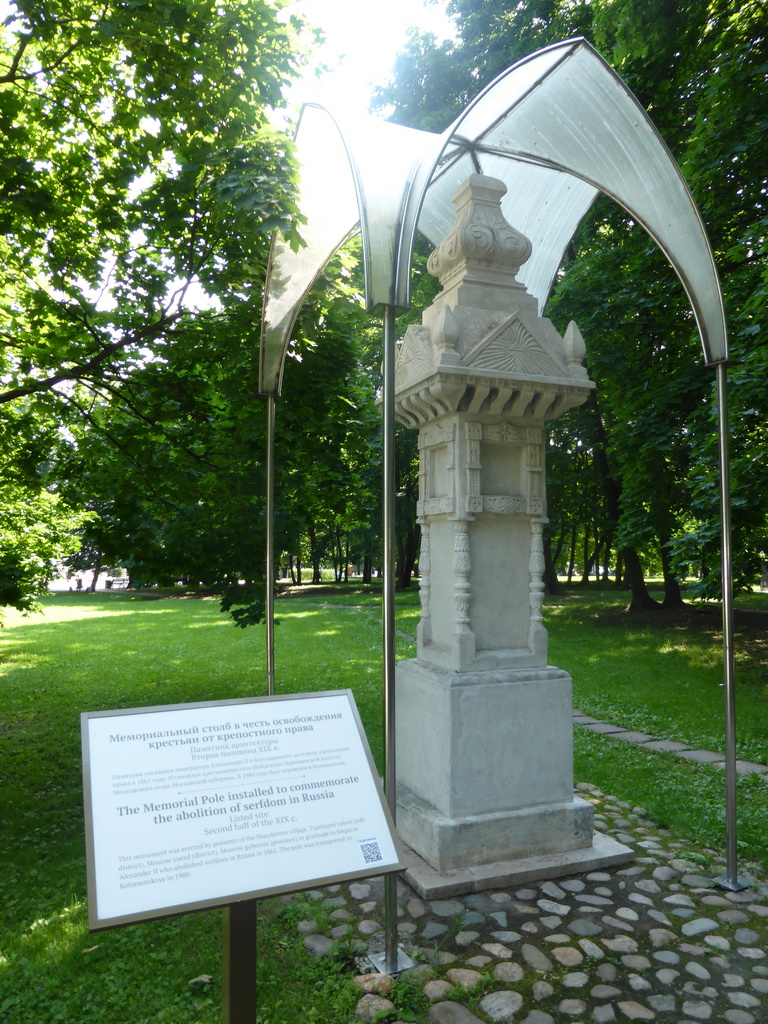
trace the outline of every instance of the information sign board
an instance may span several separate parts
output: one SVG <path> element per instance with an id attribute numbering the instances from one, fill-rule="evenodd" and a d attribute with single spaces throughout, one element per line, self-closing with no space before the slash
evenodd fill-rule
<path id="1" fill-rule="evenodd" d="M 81 715 L 88 874 L 89 918 L 92 930 L 403 869 L 398 844 L 352 693 L 342 690 L 311 694 L 91 712 Z"/>

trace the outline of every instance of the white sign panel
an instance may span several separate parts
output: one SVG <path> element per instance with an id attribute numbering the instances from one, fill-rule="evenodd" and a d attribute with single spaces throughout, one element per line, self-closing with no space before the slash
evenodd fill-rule
<path id="1" fill-rule="evenodd" d="M 310 695 L 177 705 L 82 714 L 82 730 L 90 927 L 94 929 L 338 881 L 402 869 L 393 827 L 351 692 L 337 691 Z"/>

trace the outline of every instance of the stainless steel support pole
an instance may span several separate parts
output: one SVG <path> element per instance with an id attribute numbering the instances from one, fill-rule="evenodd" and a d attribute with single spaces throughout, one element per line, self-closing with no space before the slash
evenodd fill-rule
<path id="1" fill-rule="evenodd" d="M 732 573 L 730 490 L 729 423 L 727 396 L 727 364 L 723 361 L 716 365 L 720 480 L 723 637 L 725 720 L 726 848 L 727 873 L 717 883 L 733 892 L 746 888 L 748 884 L 737 876 L 736 750 L 735 723 L 733 586 Z"/>
<path id="2" fill-rule="evenodd" d="M 389 810 L 394 822 L 396 815 L 395 702 L 395 567 L 394 563 L 395 537 L 395 421 L 394 413 L 395 308 L 387 305 L 384 310 L 382 411 L 383 415 L 383 663 L 385 788 Z M 397 938 L 397 875 L 387 874 L 385 878 L 385 951 L 386 973 L 396 973 L 398 965 Z"/>
<path id="3" fill-rule="evenodd" d="M 266 676 L 268 696 L 274 696 L 274 593 L 275 570 L 274 563 L 274 464 L 276 399 L 274 395 L 267 395 L 266 483 L 266 564 L 265 568 L 266 578 L 266 606 L 265 610 L 266 626 Z"/>

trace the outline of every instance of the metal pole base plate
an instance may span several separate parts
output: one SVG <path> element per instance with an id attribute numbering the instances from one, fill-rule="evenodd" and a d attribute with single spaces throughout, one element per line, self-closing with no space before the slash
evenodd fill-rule
<path id="1" fill-rule="evenodd" d="M 732 892 L 738 892 L 749 888 L 751 881 L 742 877 L 738 876 L 734 879 L 729 878 L 726 874 L 713 880 L 715 885 Z"/>
<path id="2" fill-rule="evenodd" d="M 401 948 L 397 948 L 397 960 L 394 964 L 389 961 L 386 952 L 371 955 L 367 958 L 378 973 L 390 975 L 397 975 L 408 969 L 416 966 L 416 962 L 410 958 Z"/>

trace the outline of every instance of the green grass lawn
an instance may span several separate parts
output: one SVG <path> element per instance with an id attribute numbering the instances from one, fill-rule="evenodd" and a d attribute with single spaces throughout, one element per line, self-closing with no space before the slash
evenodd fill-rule
<path id="1" fill-rule="evenodd" d="M 203 974 L 220 979 L 221 933 L 220 913 L 210 911 L 91 934 L 87 925 L 79 723 L 80 712 L 264 695 L 264 629 L 235 629 L 214 600 L 75 593 L 46 597 L 42 617 L 9 614 L 0 644 L 0 777 L 2 902 L 0 906 L 0 1020 L 15 1024 L 150 1024 L 210 1024 L 221 1019 L 220 985 L 187 984 Z M 674 617 L 629 617 L 622 611 L 627 597 L 614 591 L 575 589 L 545 605 L 552 663 L 573 674 L 575 703 L 582 711 L 629 728 L 715 750 L 723 750 L 723 702 L 720 624 L 716 612 Z M 280 693 L 352 688 L 372 750 L 380 767 L 382 735 L 380 594 L 374 587 L 311 587 L 277 599 L 276 688 Z M 647 810 L 655 822 L 719 851 L 724 842 L 724 781 L 717 769 L 687 763 L 576 729 L 575 776 Z M 284 917 L 289 912 L 275 899 L 261 902 L 260 990 L 265 996 L 261 1024 L 294 1024 L 296 1020 L 348 1024 L 355 999 L 341 968 L 310 962 Z M 745 602 L 753 614 L 737 621 L 737 725 L 739 757 L 768 764 L 767 656 L 761 612 L 768 603 L 762 594 Z M 768 868 L 768 785 L 746 777 L 739 780 L 739 835 L 741 856 Z M 411 657 L 419 610 L 416 593 L 397 596 L 398 657 Z"/>
<path id="2" fill-rule="evenodd" d="M 723 750 L 723 679 L 722 624 L 718 609 L 708 608 L 697 613 L 668 616 L 655 613 L 629 617 L 624 610 L 627 595 L 613 591 L 591 591 L 548 599 L 545 611 L 551 663 L 568 670 L 574 680 L 574 703 L 585 713 L 612 722 L 705 749 Z M 738 689 L 738 742 L 740 758 L 768 764 L 768 633 L 768 616 L 740 610 L 742 605 L 756 605 L 759 600 L 768 608 L 768 595 L 756 595 L 750 600 L 740 600 L 736 628 L 736 681 Z"/>

